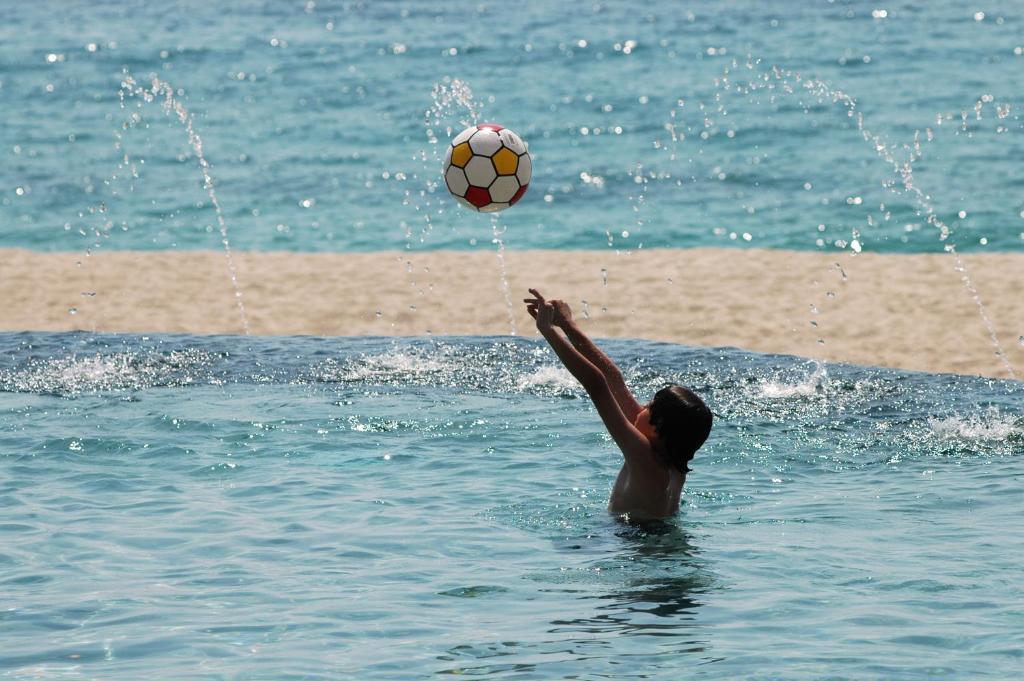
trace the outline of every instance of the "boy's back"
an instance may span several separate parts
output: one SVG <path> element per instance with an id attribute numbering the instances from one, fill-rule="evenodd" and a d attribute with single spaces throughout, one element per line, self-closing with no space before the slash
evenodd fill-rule
<path id="1" fill-rule="evenodd" d="M 677 470 L 666 467 L 666 476 L 660 480 L 655 477 L 631 475 L 627 464 L 623 464 L 614 483 L 608 507 L 609 511 L 636 520 L 646 520 L 663 518 L 673 515 L 678 512 L 681 494 L 686 477 Z"/>

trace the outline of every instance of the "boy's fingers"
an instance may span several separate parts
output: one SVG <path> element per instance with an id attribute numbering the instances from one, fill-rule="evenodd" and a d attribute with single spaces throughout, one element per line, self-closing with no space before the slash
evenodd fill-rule
<path id="1" fill-rule="evenodd" d="M 529 292 L 533 294 L 540 303 L 543 303 L 545 300 L 542 294 L 536 289 L 530 288 Z"/>

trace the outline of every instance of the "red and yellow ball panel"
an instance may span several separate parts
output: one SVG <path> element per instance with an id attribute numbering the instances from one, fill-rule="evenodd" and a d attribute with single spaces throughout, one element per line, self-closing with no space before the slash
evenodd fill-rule
<path id="1" fill-rule="evenodd" d="M 446 152 L 444 176 L 447 188 L 461 204 L 482 212 L 493 212 L 502 210 L 518 202 L 526 191 L 532 176 L 532 163 L 525 144 L 515 132 L 494 123 L 485 123 L 467 128 L 453 139 Z"/>

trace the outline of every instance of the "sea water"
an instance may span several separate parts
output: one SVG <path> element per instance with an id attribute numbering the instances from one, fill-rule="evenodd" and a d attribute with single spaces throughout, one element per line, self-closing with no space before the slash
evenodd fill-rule
<path id="1" fill-rule="evenodd" d="M 670 380 L 690 385 L 705 397 L 717 416 L 713 435 L 694 461 L 678 517 L 656 524 L 630 525 L 606 513 L 606 502 L 621 459 L 584 394 L 540 341 L 504 338 L 368 339 L 273 338 L 0 333 L 0 672 L 12 678 L 424 678 L 436 673 L 517 678 L 1016 678 L 1024 663 L 1024 531 L 1018 518 L 1024 505 L 1024 383 L 806 362 L 797 358 L 634 341 L 609 341 L 606 346 L 642 399 Z"/>
<path id="2" fill-rule="evenodd" d="M 265 250 L 332 251 L 489 246 L 490 220 L 455 206 L 439 183 L 442 145 L 475 117 L 499 121 L 524 135 L 534 156 L 534 180 L 523 201 L 503 217 L 507 248 L 765 247 L 835 251 L 848 249 L 856 229 L 860 248 L 886 252 L 940 252 L 950 242 L 967 251 L 1024 250 L 1024 218 L 1017 177 L 1022 138 L 1020 91 L 1024 91 L 1024 20 L 1018 2 L 820 2 L 570 3 L 259 1 L 147 3 L 43 1 L 5 4 L 0 29 L 0 245 L 46 250 L 220 248 L 219 225 L 186 134 L 174 117 L 134 96 L 121 105 L 119 91 L 125 72 L 141 84 L 157 75 L 194 116 L 235 248 Z M 852 97 L 867 125 L 901 161 L 919 152 L 914 176 L 953 235 L 942 241 L 872 144 L 865 142 L 845 106 L 772 80 L 773 68 L 816 78 Z M 450 106 L 430 132 L 424 122 L 436 87 L 458 80 L 470 87 L 472 106 Z"/>

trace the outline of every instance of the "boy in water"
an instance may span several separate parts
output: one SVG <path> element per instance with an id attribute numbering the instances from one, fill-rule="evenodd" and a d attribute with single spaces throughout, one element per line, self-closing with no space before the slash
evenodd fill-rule
<path id="1" fill-rule="evenodd" d="M 565 366 L 586 390 L 609 432 L 623 454 L 624 462 L 613 487 L 608 510 L 632 520 L 647 520 L 664 518 L 677 513 L 689 462 L 711 432 L 712 414 L 701 398 L 688 389 L 677 385 L 670 385 L 659 391 L 647 405 L 640 405 L 629 390 L 619 369 L 573 321 L 569 305 L 562 300 L 547 300 L 535 289 L 528 289 L 534 298 L 524 299 L 529 313 L 536 319 L 537 327 Z"/>

